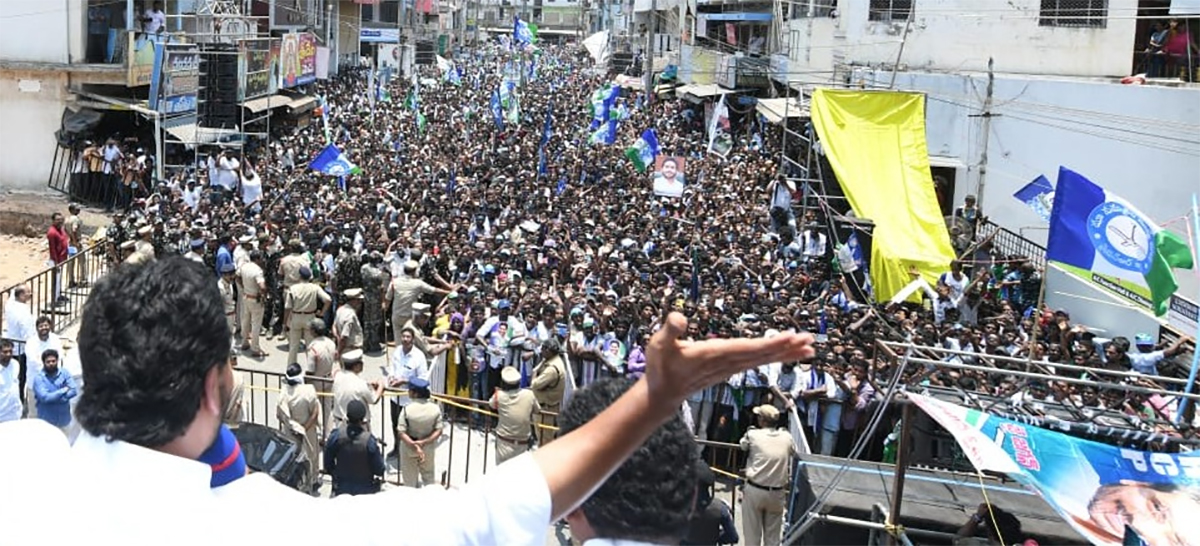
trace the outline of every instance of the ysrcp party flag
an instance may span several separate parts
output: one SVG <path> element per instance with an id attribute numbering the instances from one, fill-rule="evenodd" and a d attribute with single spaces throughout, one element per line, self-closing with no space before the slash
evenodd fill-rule
<path id="1" fill-rule="evenodd" d="M 350 162 L 343 152 L 338 149 L 335 145 L 329 144 L 314 158 L 310 164 L 311 169 L 328 175 L 337 176 L 342 176 L 361 173 L 361 169 L 357 166 Z"/>
<path id="2" fill-rule="evenodd" d="M 513 41 L 518 44 L 532 44 L 537 42 L 537 32 L 538 28 L 535 24 L 523 21 L 518 17 L 514 17 L 514 26 Z"/>
<path id="3" fill-rule="evenodd" d="M 720 100 L 714 108 L 708 129 L 708 151 L 723 157 L 727 156 L 733 146 L 732 132 L 728 107 L 726 101 L 726 95 L 722 95 Z"/>
<path id="4" fill-rule="evenodd" d="M 647 129 L 642 134 L 640 138 L 630 147 L 626 149 L 625 154 L 633 163 L 639 173 L 645 173 L 650 165 L 653 165 L 655 159 L 660 152 L 659 145 L 655 131 L 652 129 Z"/>
<path id="5" fill-rule="evenodd" d="M 1055 190 L 1050 181 L 1040 174 L 1038 177 L 1014 193 L 1013 197 L 1026 204 L 1045 221 L 1049 222 L 1053 203 Z"/>
<path id="6" fill-rule="evenodd" d="M 616 138 L 616 131 L 618 120 L 608 120 L 589 136 L 588 144 L 599 144 L 610 145 L 614 143 Z"/>
<path id="7" fill-rule="evenodd" d="M 1144 544 L 1151 546 L 1200 545 L 1200 452 L 1181 453 L 1147 452 L 1107 445 L 999 417 L 925 396 L 909 393 L 910 400 L 953 435 L 966 456 L 978 470 L 1003 473 L 1034 490 L 1072 527 L 1095 545 L 1121 546 L 1128 527 L 1133 530 Z"/>
<path id="8" fill-rule="evenodd" d="M 610 83 L 591 94 L 590 105 L 592 116 L 592 122 L 590 128 L 594 130 L 611 118 L 610 111 L 612 106 L 620 92 L 618 87 Z"/>
<path id="9" fill-rule="evenodd" d="M 495 125 L 502 130 L 504 126 L 504 113 L 499 93 L 500 92 L 493 90 L 489 105 Z"/>
<path id="10" fill-rule="evenodd" d="M 1107 191 L 1076 172 L 1060 166 L 1050 224 L 1046 254 L 1047 259 L 1063 264 L 1075 274 L 1132 299 L 1142 302 L 1159 317 L 1167 313 L 1169 301 L 1177 286 L 1172 268 L 1191 269 L 1195 262 L 1190 250 L 1180 236 L 1161 228 L 1127 201 Z"/>

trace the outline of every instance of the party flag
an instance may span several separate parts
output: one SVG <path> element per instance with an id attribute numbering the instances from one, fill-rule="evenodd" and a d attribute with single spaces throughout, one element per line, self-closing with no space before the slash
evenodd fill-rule
<path id="1" fill-rule="evenodd" d="M 625 150 L 625 154 L 633 163 L 639 173 L 645 173 L 649 167 L 653 165 L 655 159 L 660 152 L 659 144 L 654 129 L 646 129 L 633 145 Z"/>

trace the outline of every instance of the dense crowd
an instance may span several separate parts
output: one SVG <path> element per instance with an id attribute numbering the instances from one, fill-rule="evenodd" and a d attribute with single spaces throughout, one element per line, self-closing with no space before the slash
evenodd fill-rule
<path id="1" fill-rule="evenodd" d="M 282 336 L 289 332 L 287 287 L 310 280 L 320 285 L 331 304 L 318 309 L 337 333 L 338 308 L 353 302 L 363 328 L 361 341 L 337 335 L 335 355 L 356 349 L 378 352 L 411 321 L 428 360 L 440 359 L 443 376 L 431 379 L 435 391 L 486 400 L 500 381 L 500 369 L 513 365 L 526 385 L 547 341 L 558 340 L 580 387 L 602 377 L 640 374 L 645 364 L 645 344 L 666 310 L 677 309 L 689 317 L 688 337 L 758 337 L 793 329 L 820 333 L 815 363 L 766 366 L 694 395 L 689 402 L 694 430 L 703 440 L 736 441 L 750 424 L 749 409 L 766 402 L 801 411 L 815 451 L 845 455 L 892 374 L 874 349 L 876 340 L 906 341 L 965 352 L 956 362 L 988 365 L 990 356 L 1030 357 L 1034 362 L 1139 371 L 1150 381 L 1160 361 L 1181 351 L 1179 344 L 1155 352 L 1153 338 L 1105 342 L 1071 323 L 1068 312 L 1035 312 L 1042 276 L 1033 257 L 1004 255 L 974 229 L 982 214 L 971 199 L 954 214 L 965 220 L 952 229 L 960 260 L 923 292 L 924 303 L 873 304 L 868 277 L 833 228 L 826 205 L 815 199 L 800 209 L 806 190 L 783 177 L 788 171 L 778 163 L 780 131 L 752 112 L 733 109 L 735 148 L 726 158 L 707 152 L 704 106 L 671 99 L 650 101 L 640 91 L 624 89 L 613 108 L 623 113 L 614 145 L 589 144 L 589 98 L 608 78 L 590 71 L 569 51 L 546 47 L 517 90 L 520 121 L 494 119 L 488 103 L 512 54 L 501 48 L 482 50 L 457 61 L 462 83 L 451 83 L 431 68 L 421 80 L 398 77 L 381 90 L 369 89 L 367 74 L 351 71 L 315 87 L 322 104 L 311 126 L 277 134 L 266 147 L 244 151 L 205 149 L 196 168 L 176 172 L 115 216 L 107 234 L 114 260 L 141 261 L 181 252 L 239 280 L 247 262 L 261 268 L 262 290 L 250 287 L 265 312 L 233 321 L 244 356 L 261 355 L 257 335 Z M 909 380 L 997 396 L 1110 408 L 1168 422 L 1174 402 L 1053 382 L 1030 384 L 1002 374 L 942 367 L 925 373 L 910 370 Z M 650 174 L 638 173 L 623 151 L 647 128 L 655 128 L 664 155 L 686 158 L 687 189 L 680 198 L 654 196 Z M 337 145 L 362 173 L 339 178 L 315 172 L 307 164 L 329 141 Z"/>

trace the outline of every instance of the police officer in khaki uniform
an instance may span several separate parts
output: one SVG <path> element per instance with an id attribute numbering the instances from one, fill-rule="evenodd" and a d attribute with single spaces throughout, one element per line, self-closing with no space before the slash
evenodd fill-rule
<path id="1" fill-rule="evenodd" d="M 415 377 L 409 380 L 408 387 L 411 402 L 403 408 L 397 421 L 396 435 L 404 445 L 401 461 L 401 470 L 403 485 L 416 488 L 436 484 L 435 469 L 437 442 L 442 433 L 442 415 L 440 407 L 430 400 L 429 382 L 421 377 Z M 421 482 L 417 483 L 419 474 Z"/>
<path id="2" fill-rule="evenodd" d="M 361 350 L 354 350 L 340 356 L 345 370 L 336 375 L 332 383 L 332 396 L 333 400 L 332 417 L 332 429 L 345 424 L 347 420 L 347 409 L 352 401 L 358 400 L 368 407 L 378 402 L 382 395 L 384 387 L 382 382 L 374 381 L 369 382 L 361 378 L 361 373 L 363 369 L 363 354 Z M 365 426 L 369 427 L 369 419 Z"/>
<path id="3" fill-rule="evenodd" d="M 554 336 L 544 342 L 541 349 L 541 363 L 536 366 L 532 372 L 531 389 L 541 410 L 557 414 L 561 409 L 564 398 L 565 389 L 569 381 L 562 356 L 561 343 Z M 538 413 L 538 421 L 542 426 L 537 427 L 538 444 L 543 446 L 555 437 L 556 432 L 552 427 L 557 427 L 557 416 Z"/>
<path id="4" fill-rule="evenodd" d="M 297 355 L 301 349 L 301 343 L 311 340 L 306 327 L 313 318 L 324 316 L 331 301 L 330 297 L 322 288 L 311 282 L 312 274 L 307 266 L 302 266 L 299 271 L 301 281 L 290 288 L 285 295 L 285 313 L 286 323 L 289 327 L 288 338 L 289 349 L 287 364 L 297 363 Z"/>
<path id="5" fill-rule="evenodd" d="M 780 415 L 779 411 L 774 405 L 761 405 L 754 408 L 753 412 L 758 418 L 758 427 L 748 430 L 740 442 L 741 450 L 749 452 L 745 471 L 746 479 L 742 509 L 742 522 L 745 539 L 744 544 L 755 546 L 780 544 L 782 536 L 782 521 L 791 468 L 792 458 L 797 455 L 792 437 L 789 432 L 776 428 Z"/>
<path id="6" fill-rule="evenodd" d="M 240 346 L 236 343 L 235 333 L 237 328 L 237 313 L 235 283 L 235 266 L 231 263 L 226 263 L 221 267 L 220 274 L 218 281 L 218 288 L 222 299 L 223 309 L 229 329 L 231 342 L 231 347 L 234 348 L 234 354 L 237 354 L 236 348 Z"/>
<path id="7" fill-rule="evenodd" d="M 237 268 L 236 276 L 237 282 L 242 301 L 240 313 L 242 328 L 242 336 L 241 349 L 252 356 L 261 358 L 267 356 L 260 346 L 260 336 L 265 308 L 264 303 L 267 292 L 264 269 L 262 269 L 263 257 L 261 251 L 255 250 L 249 253 L 248 261 Z"/>
<path id="8" fill-rule="evenodd" d="M 313 318 L 309 324 L 309 330 L 314 338 L 307 344 L 306 351 L 308 363 L 307 374 L 313 376 L 312 383 L 318 393 L 322 410 L 322 430 L 326 433 L 332 430 L 332 418 L 333 402 L 332 389 L 334 377 L 338 371 L 342 370 L 335 342 L 329 336 L 329 332 L 324 320 L 319 318 Z M 361 350 L 355 353 L 361 355 Z"/>
<path id="9" fill-rule="evenodd" d="M 310 262 L 304 248 L 303 242 L 298 239 L 291 239 L 288 243 L 288 255 L 284 256 L 280 261 L 277 274 L 282 279 L 283 293 L 286 301 L 287 293 L 291 287 L 301 282 L 300 272 L 301 268 L 307 267 Z M 289 323 L 285 321 L 284 326 L 290 328 Z"/>
<path id="10" fill-rule="evenodd" d="M 529 450 L 529 440 L 532 426 L 540 413 L 541 408 L 532 390 L 520 388 L 521 374 L 514 366 L 507 366 L 501 370 L 502 386 L 494 393 L 489 404 L 498 414 L 498 425 L 495 432 L 495 443 L 496 463 L 500 464 Z"/>
<path id="11" fill-rule="evenodd" d="M 337 342 L 338 352 L 345 352 L 356 349 L 363 349 L 364 332 L 359 317 L 363 300 L 363 291 L 359 288 L 353 288 L 343 292 L 343 299 L 335 314 L 333 332 Z"/>

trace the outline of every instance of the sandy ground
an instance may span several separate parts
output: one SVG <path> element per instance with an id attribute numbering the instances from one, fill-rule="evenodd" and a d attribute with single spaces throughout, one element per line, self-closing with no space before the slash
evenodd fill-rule
<path id="1" fill-rule="evenodd" d="M 0 230 L 0 289 L 6 288 L 30 277 L 45 268 L 48 258 L 47 245 L 44 235 L 51 214 L 55 212 L 67 212 L 68 199 L 57 193 L 27 193 L 5 192 L 0 194 L 0 220 L 14 220 L 18 223 L 25 224 L 24 218 L 44 219 L 45 225 L 30 225 L 38 236 L 31 238 L 18 233 L 4 233 L 3 231 L 20 232 L 10 227 Z M 108 221 L 102 211 L 85 207 L 81 214 L 85 224 L 85 233 L 90 234 Z M 7 227 L 15 222 L 0 222 Z"/>

